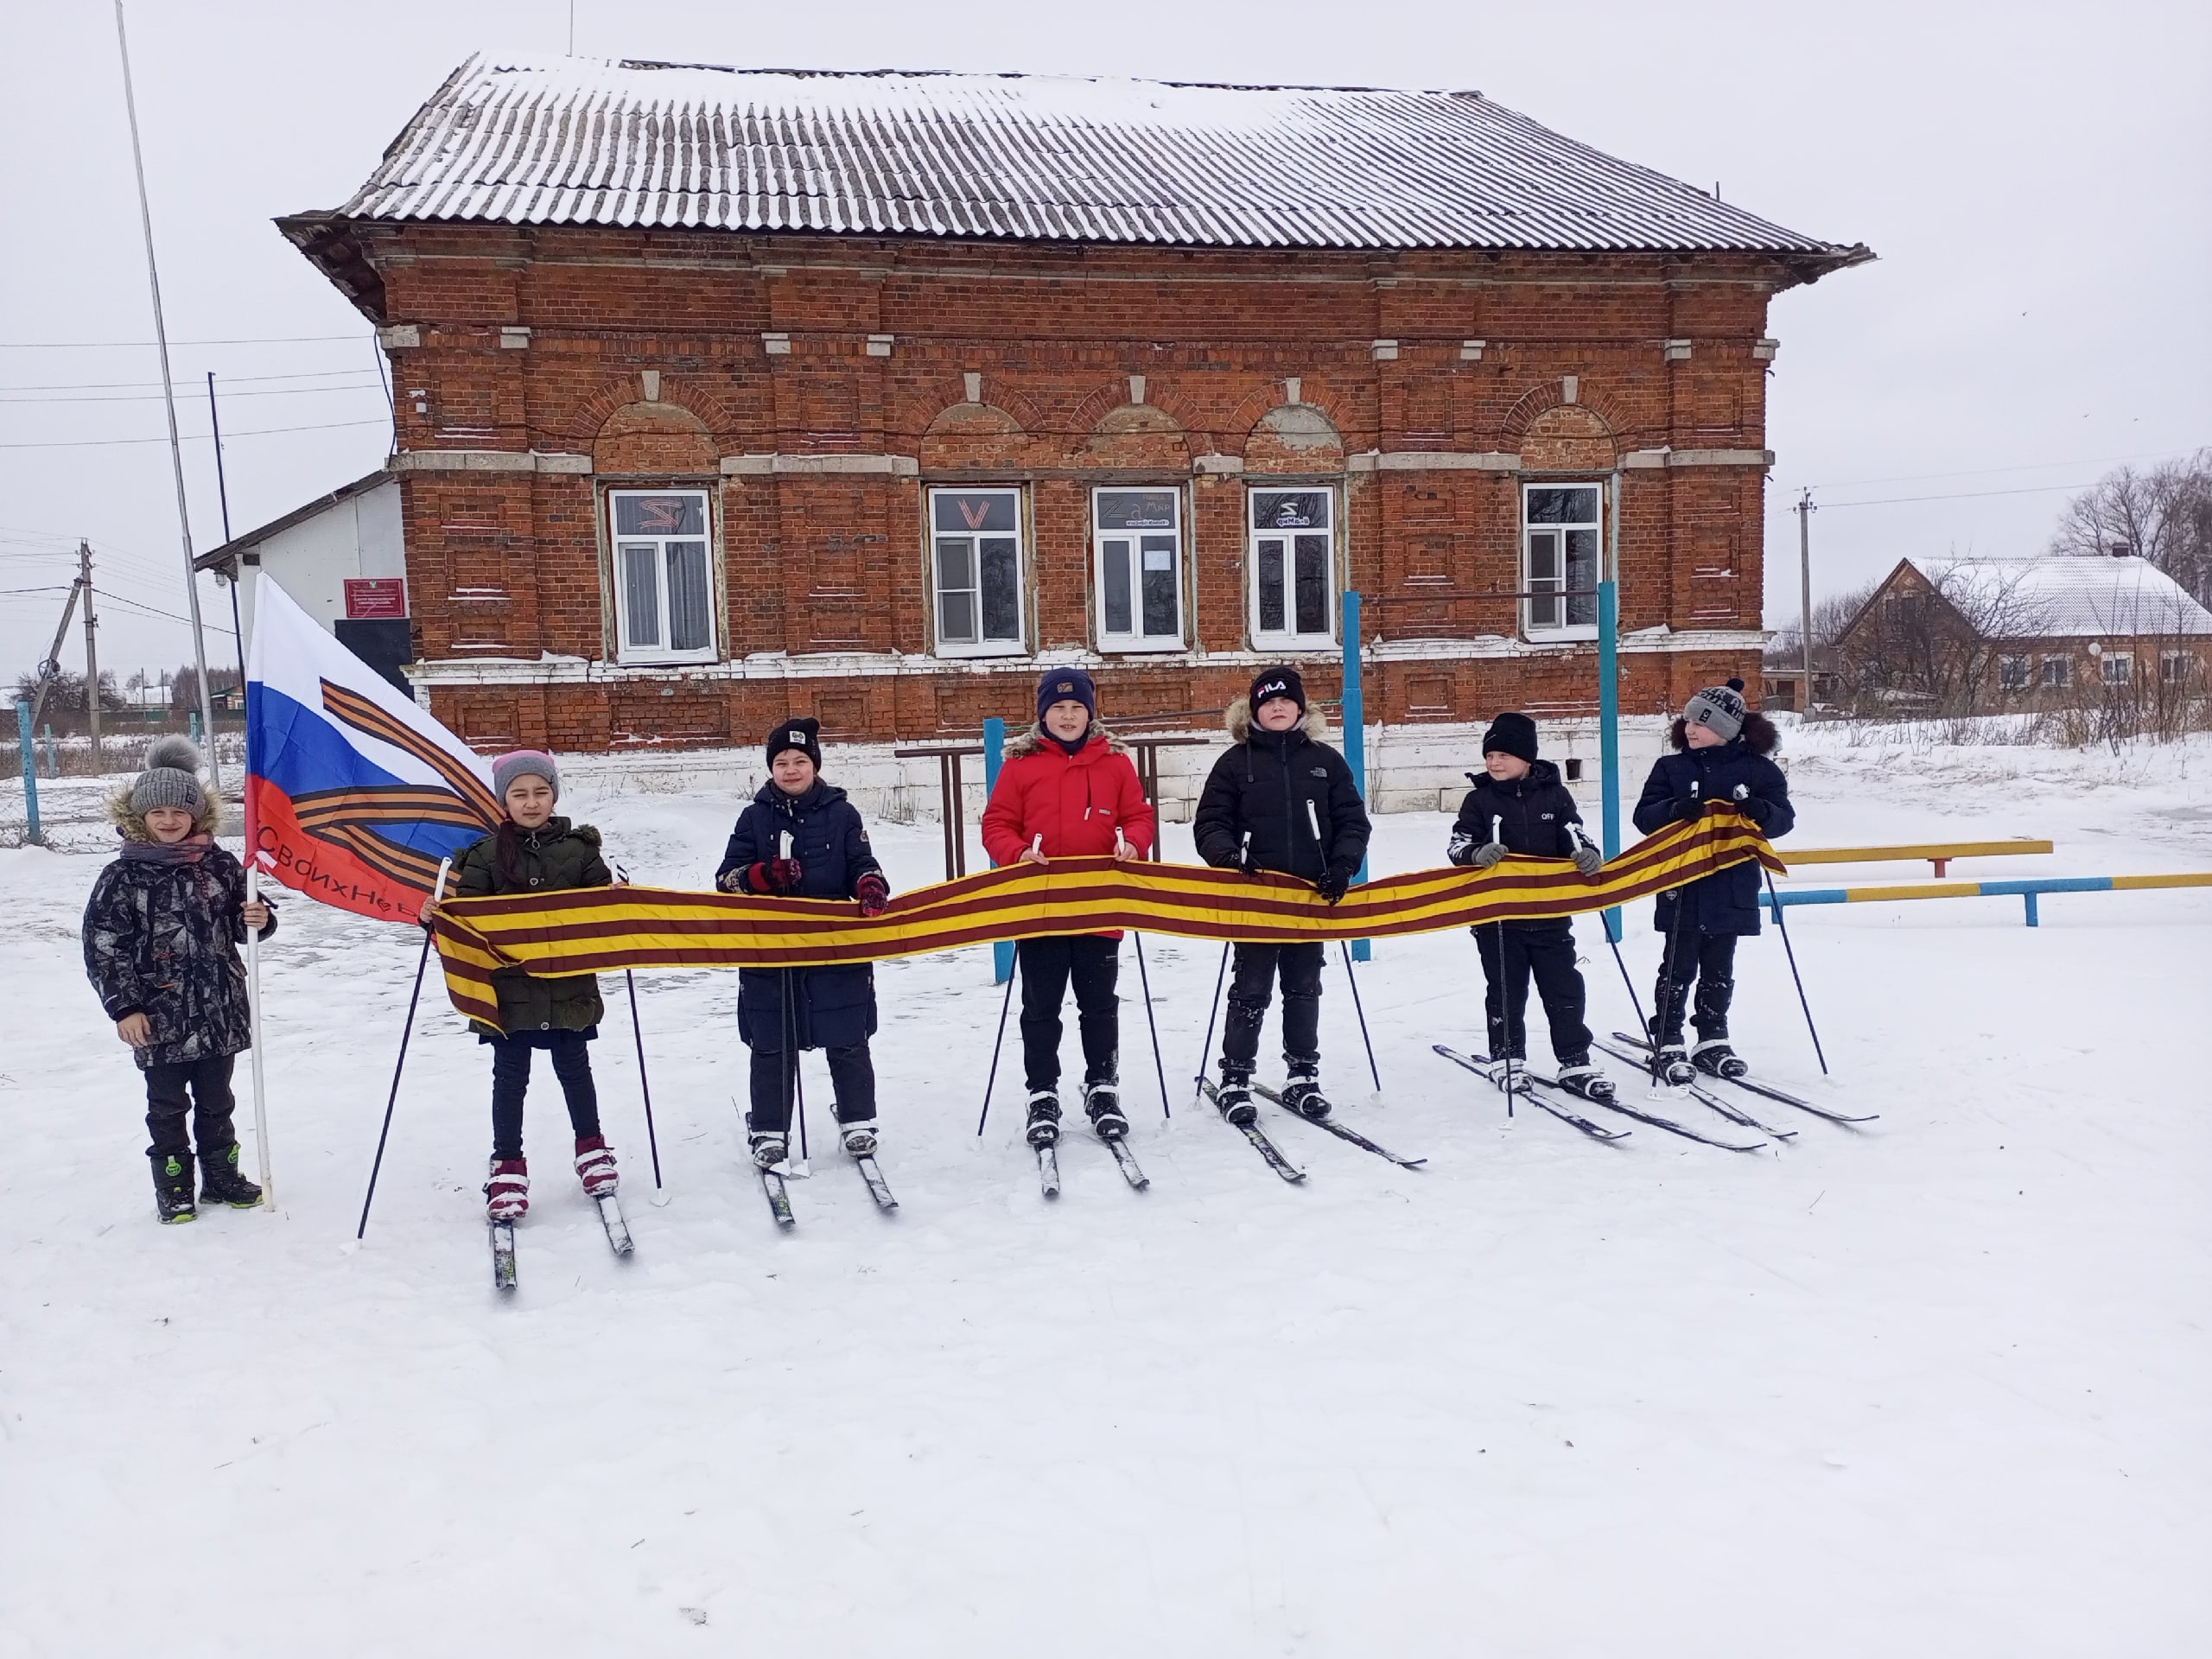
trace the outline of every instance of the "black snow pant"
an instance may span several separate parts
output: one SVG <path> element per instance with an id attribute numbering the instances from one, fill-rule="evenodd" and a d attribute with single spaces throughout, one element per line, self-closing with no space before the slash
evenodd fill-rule
<path id="1" fill-rule="evenodd" d="M 487 1039 L 493 1052 L 493 1114 L 495 1160 L 523 1158 L 524 1107 L 531 1070 L 533 1048 L 544 1048 L 563 1088 L 575 1136 L 581 1139 L 601 1135 L 595 1084 L 588 1058 L 587 1033 L 578 1031 L 559 1031 Z"/>
<path id="2" fill-rule="evenodd" d="M 751 1052 L 749 1133 L 790 1133 L 790 1104 L 797 1093 L 798 1052 L 755 1049 Z M 871 1120 L 875 1116 L 875 1080 L 869 1043 L 865 1038 L 853 1045 L 825 1050 L 832 1083 L 835 1119 L 841 1124 Z"/>
<path id="3" fill-rule="evenodd" d="M 1326 947 L 1320 942 L 1291 944 L 1240 943 L 1234 947 L 1234 973 L 1228 997 L 1222 1057 L 1224 1064 L 1249 1071 L 1255 1061 L 1263 1020 L 1278 976 L 1282 992 L 1282 1047 L 1287 1067 L 1319 1066 L 1319 1010 Z"/>
<path id="4" fill-rule="evenodd" d="M 143 1072 L 148 1100 L 146 1122 L 150 1139 L 149 1156 L 164 1158 L 174 1155 L 189 1162 L 195 1141 L 203 1160 L 212 1164 L 224 1161 L 236 1140 L 233 1121 L 235 1102 L 231 1084 L 236 1056 L 224 1055 L 194 1060 L 151 1065 Z M 186 1125 L 188 1113 L 193 1119 L 193 1135 L 188 1138 Z"/>
<path id="5" fill-rule="evenodd" d="M 1526 1007 L 1531 976 L 1548 1019 L 1554 1056 L 1561 1066 L 1587 1065 L 1592 1036 L 1585 1021 L 1586 998 L 1585 983 L 1578 968 L 1571 921 L 1563 918 L 1547 921 L 1493 924 L 1474 930 L 1486 982 L 1485 1005 L 1491 1058 L 1526 1059 Z"/>
<path id="6" fill-rule="evenodd" d="M 1056 1090 L 1060 1075 L 1061 1007 L 1071 982 L 1076 997 L 1087 1084 L 1117 1082 L 1118 1042 L 1118 938 L 1082 933 L 1019 941 L 1016 948 L 1022 976 L 1021 1030 L 1027 1086 L 1030 1092 Z"/>
<path id="7" fill-rule="evenodd" d="M 1738 936 L 1732 934 L 1702 934 L 1687 929 L 1677 938 L 1670 938 L 1668 955 L 1663 957 L 1655 994 L 1654 1039 L 1661 1047 L 1681 1043 L 1685 1013 L 1695 1026 L 1700 1040 L 1723 1040 L 1729 1035 L 1728 1017 L 1734 987 L 1733 961 Z"/>

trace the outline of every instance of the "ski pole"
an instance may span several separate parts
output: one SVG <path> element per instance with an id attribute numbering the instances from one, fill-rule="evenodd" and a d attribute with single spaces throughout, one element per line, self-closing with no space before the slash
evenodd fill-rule
<path id="1" fill-rule="evenodd" d="M 805 1166 L 809 1161 L 798 1044 L 800 1019 L 795 999 L 797 988 L 796 969 L 783 969 L 782 1025 L 785 1033 L 785 1103 L 787 1138 L 793 1125 L 794 1101 L 800 1147 L 799 1166 Z M 788 830 L 779 834 L 779 858 L 788 862 L 792 855 L 793 837 Z"/>
<path id="2" fill-rule="evenodd" d="M 1366 1024 L 1348 942 L 1339 941 L 1343 963 L 1347 975 L 1375 1088 L 1379 1096 L 1381 1088 L 1375 1055 Z"/>
<path id="3" fill-rule="evenodd" d="M 1223 987 L 1232 947 L 1230 943 L 1224 943 L 1216 986 L 1210 1006 L 1209 1020 L 1202 1046 L 1201 1057 L 1194 1078 L 1193 1107 L 1202 1097 L 1211 1037 L 1219 1010 Z"/>
<path id="4" fill-rule="evenodd" d="M 1781 904 L 1774 885 L 1772 873 L 1761 865 L 1772 902 L 1771 906 L 1776 923 L 1785 947 L 1785 951 L 1815 1049 L 1824 1076 L 1829 1073 L 1788 934 L 1783 907 Z"/>
<path id="5" fill-rule="evenodd" d="M 1141 946 L 1141 934 L 1132 930 L 1132 937 L 1135 942 L 1136 958 L 1140 968 L 1141 985 L 1145 1001 L 1148 1027 L 1155 1056 L 1155 1068 L 1161 1093 L 1164 1120 L 1172 1117 L 1164 1071 L 1164 1066 L 1148 985 L 1148 977 Z"/>
<path id="6" fill-rule="evenodd" d="M 1002 1049 L 1004 1032 L 1017 973 L 1010 972 L 1007 978 L 987 1084 L 976 1133 L 979 1138 L 983 1134 L 997 1070 Z"/>
<path id="7" fill-rule="evenodd" d="M 1610 927 L 1603 925 L 1601 917 L 1601 929 L 1605 933 L 1634 1011 L 1648 1051 L 1655 1048 L 1650 1024 L 1644 1016 L 1618 940 L 1614 938 Z M 1570 821 L 1566 826 L 1567 834 L 1578 847 L 1595 848 L 1596 844 L 1577 823 Z"/>
<path id="8" fill-rule="evenodd" d="M 626 976 L 639 1067 L 645 1118 L 657 1191 L 663 1187 L 642 1035 L 633 971 L 626 969 Z M 614 873 L 620 882 L 626 885 L 630 880 L 627 870 L 617 863 Z"/>
<path id="9" fill-rule="evenodd" d="M 1504 1068 L 1504 1090 L 1510 1120 L 1515 1116 L 1512 1084 L 1513 1071 L 1510 992 L 1507 982 L 1503 918 L 1494 924 L 1497 963 L 1497 991 L 1499 1001 L 1501 1047 L 1505 1051 L 1502 1058 Z M 1493 815 L 1491 842 L 1502 846 L 1502 815 Z"/>
<path id="10" fill-rule="evenodd" d="M 365 1236 L 365 1226 L 374 1194 L 393 1115 L 410 1036 L 433 938 L 433 929 L 426 925 L 424 937 L 388 1100 L 357 1232 L 357 1242 Z M 440 865 L 431 901 L 435 905 L 442 900 L 443 885 L 453 860 L 448 856 Z"/>
<path id="11" fill-rule="evenodd" d="M 1655 1086 L 1662 1082 L 1658 1026 L 1665 1022 L 1667 1006 L 1679 1001 L 1678 1020 L 1688 1018 L 1689 997 L 1688 983 L 1677 984 L 1675 976 L 1682 925 L 1690 904 L 1690 887 L 1687 885 L 1673 891 L 1677 911 L 1669 931 L 1668 946 L 1662 959 L 1662 970 L 1656 993 L 1654 1025 L 1649 1033 L 1649 1071 Z"/>

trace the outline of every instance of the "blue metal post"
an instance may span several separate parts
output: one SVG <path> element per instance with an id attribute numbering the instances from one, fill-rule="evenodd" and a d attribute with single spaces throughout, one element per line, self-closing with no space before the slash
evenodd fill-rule
<path id="1" fill-rule="evenodd" d="M 34 844 L 43 844 L 37 797 L 36 759 L 32 723 L 31 705 L 28 700 L 17 700 L 16 707 L 19 734 L 20 755 L 27 816 L 26 842 Z"/>
<path id="2" fill-rule="evenodd" d="M 196 746 L 201 740 L 200 720 L 200 711 L 194 709 L 189 714 L 189 736 Z"/>
<path id="3" fill-rule="evenodd" d="M 1361 633 L 1361 594 L 1349 590 L 1343 596 L 1343 684 L 1341 702 L 1345 756 L 1363 800 L 1368 793 L 1368 779 L 1364 765 L 1363 700 L 1362 681 Z M 1363 962 L 1371 960 L 1371 941 L 1364 938 L 1351 941 L 1351 959 Z M 1368 865 L 1364 855 L 1356 880 L 1363 883 L 1368 878 Z"/>
<path id="4" fill-rule="evenodd" d="M 2024 893 L 2025 910 L 2025 925 L 2031 928 L 2039 926 L 2038 898 L 2037 892 L 2031 890 Z"/>
<path id="5" fill-rule="evenodd" d="M 1599 694 L 1601 778 L 1601 830 L 1604 853 L 1609 861 L 1621 851 L 1618 654 L 1618 567 L 1620 505 L 1620 474 L 1617 470 L 1611 481 L 1611 511 L 1608 516 L 1609 554 L 1599 588 Z M 1623 936 L 1623 912 L 1618 906 L 1602 912 L 1608 938 L 1618 944 Z"/>
<path id="6" fill-rule="evenodd" d="M 1002 764 L 1006 728 L 1003 719 L 993 715 L 983 721 L 983 740 L 987 797 L 995 789 Z M 994 985 L 1006 983 L 1012 976 L 1015 953 L 1014 943 L 1008 941 L 994 942 Z"/>

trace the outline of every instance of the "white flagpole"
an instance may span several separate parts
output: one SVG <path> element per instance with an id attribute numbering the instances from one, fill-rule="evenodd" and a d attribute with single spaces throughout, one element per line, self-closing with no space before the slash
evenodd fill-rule
<path id="1" fill-rule="evenodd" d="M 247 927 L 246 952 L 251 1047 L 251 1070 L 257 1153 L 264 1206 L 274 1209 L 273 1187 L 264 1074 L 258 945 L 260 929 Z M 258 900 L 259 870 L 251 861 L 246 874 L 248 903 Z M 252 849 L 248 849 L 249 861 L 252 860 Z"/>

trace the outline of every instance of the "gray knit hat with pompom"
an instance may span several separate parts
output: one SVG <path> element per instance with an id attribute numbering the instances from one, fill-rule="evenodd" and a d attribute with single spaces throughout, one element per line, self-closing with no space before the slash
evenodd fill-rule
<path id="1" fill-rule="evenodd" d="M 133 782 L 129 798 L 131 810 L 141 817 L 151 810 L 166 807 L 180 808 L 197 816 L 207 799 L 198 775 L 202 756 L 189 738 L 172 734 L 157 739 L 148 748 L 144 768 Z"/>

